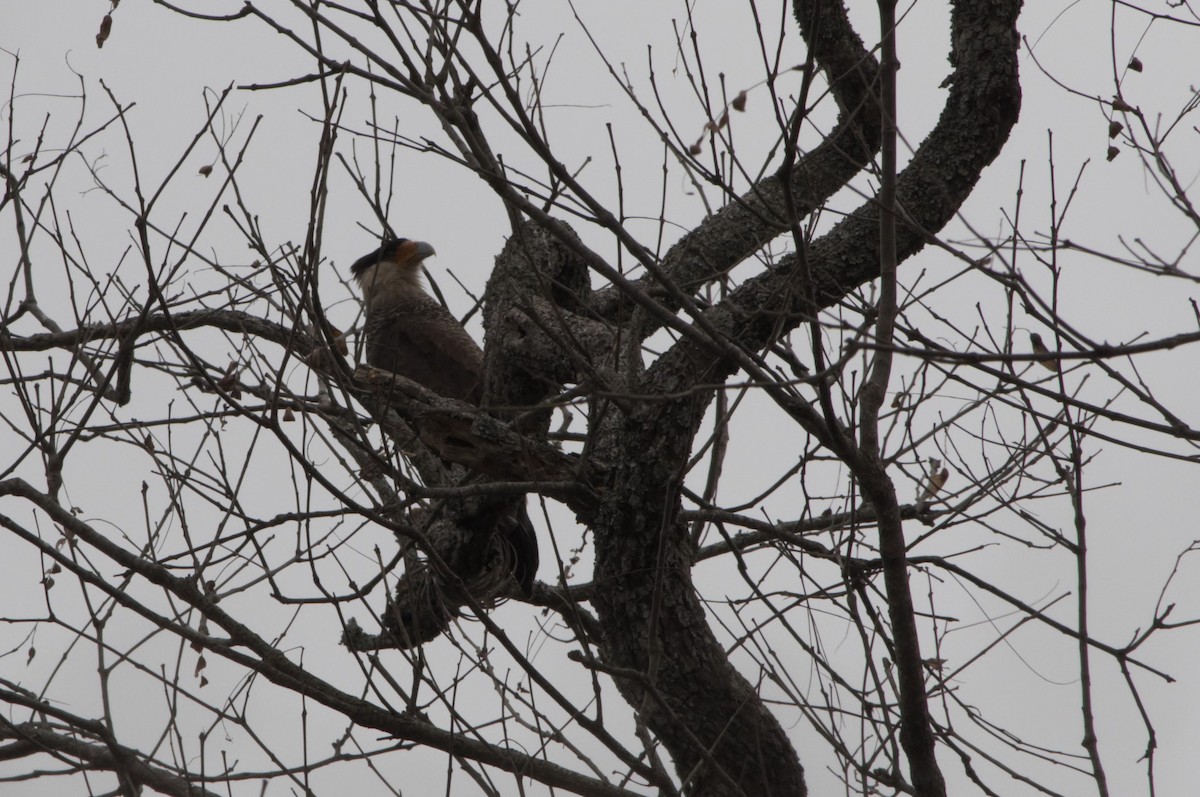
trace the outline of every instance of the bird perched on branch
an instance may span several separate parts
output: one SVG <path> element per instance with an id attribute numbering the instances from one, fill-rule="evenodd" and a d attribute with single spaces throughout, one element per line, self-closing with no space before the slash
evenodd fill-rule
<path id="1" fill-rule="evenodd" d="M 1046 369 L 1054 372 L 1058 372 L 1058 365 L 1057 360 L 1050 356 L 1050 352 L 1039 333 L 1031 333 L 1030 336 L 1032 348 L 1035 354 L 1042 356 L 1042 359 L 1038 359 L 1036 362 Z"/>
<path id="2" fill-rule="evenodd" d="M 422 262 L 436 252 L 428 243 L 399 238 L 385 241 L 380 248 L 356 261 L 350 268 L 362 291 L 366 310 L 366 358 L 369 365 L 403 376 L 443 396 L 479 405 L 483 389 L 483 351 L 452 314 L 425 290 L 421 276 Z M 516 522 L 503 524 L 500 530 L 513 552 L 512 573 L 524 595 L 530 595 L 538 563 L 537 540 L 522 498 Z"/>
<path id="3" fill-rule="evenodd" d="M 422 262 L 436 252 L 430 244 L 400 238 L 387 241 L 377 250 L 363 257 L 350 267 L 360 286 L 366 307 L 366 357 L 369 365 L 404 376 L 441 395 L 479 405 L 482 394 L 483 352 L 462 326 L 444 306 L 426 292 L 421 278 Z"/>

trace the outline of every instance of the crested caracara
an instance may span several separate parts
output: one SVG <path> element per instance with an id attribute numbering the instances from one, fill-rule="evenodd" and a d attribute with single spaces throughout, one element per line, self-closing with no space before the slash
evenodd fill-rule
<path id="1" fill-rule="evenodd" d="M 361 258 L 351 266 L 351 272 L 358 282 L 363 294 L 366 312 L 366 360 L 371 366 L 404 376 L 441 395 L 479 405 L 482 395 L 483 353 L 481 349 L 449 311 L 425 291 L 421 278 L 422 260 L 436 253 L 430 244 L 402 239 L 388 240 L 376 251 Z"/>
<path id="2" fill-rule="evenodd" d="M 362 290 L 366 313 L 365 326 L 367 364 L 403 376 L 440 395 L 478 405 L 483 397 L 483 351 L 455 317 L 440 303 L 425 291 L 421 277 L 422 261 L 436 252 L 428 243 L 399 238 L 386 241 L 380 248 L 356 261 L 350 269 Z M 503 534 L 514 554 L 512 572 L 523 593 L 529 597 L 538 564 L 537 540 L 522 499 L 516 523 L 504 523 Z"/>

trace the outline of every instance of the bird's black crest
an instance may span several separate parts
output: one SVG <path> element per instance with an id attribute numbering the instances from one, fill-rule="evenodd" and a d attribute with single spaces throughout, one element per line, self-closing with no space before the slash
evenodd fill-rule
<path id="1" fill-rule="evenodd" d="M 390 259 L 398 247 L 408 242 L 406 238 L 396 238 L 392 239 L 386 239 L 378 249 L 360 258 L 350 267 L 350 271 L 353 276 L 358 276 L 367 269 L 386 259 Z"/>

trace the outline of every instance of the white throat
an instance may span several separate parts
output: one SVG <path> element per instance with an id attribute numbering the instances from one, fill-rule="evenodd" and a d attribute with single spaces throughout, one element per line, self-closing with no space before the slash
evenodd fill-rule
<path id="1" fill-rule="evenodd" d="M 374 306 L 396 300 L 407 299 L 426 295 L 422 281 L 420 265 L 401 267 L 391 262 L 381 262 L 362 271 L 357 277 L 369 313 Z"/>

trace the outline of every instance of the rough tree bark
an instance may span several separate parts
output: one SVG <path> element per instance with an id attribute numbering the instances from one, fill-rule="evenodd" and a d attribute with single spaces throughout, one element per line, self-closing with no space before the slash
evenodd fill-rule
<path id="1" fill-rule="evenodd" d="M 391 87 L 430 106 L 469 156 L 464 158 L 505 203 L 514 221 L 513 237 L 500 255 L 485 297 L 487 399 L 493 418 L 402 383 L 391 405 L 438 455 L 490 478 L 520 482 L 500 502 L 531 488 L 567 503 L 595 534 L 595 582 L 582 589 L 598 615 L 583 633 L 597 640 L 601 659 L 585 663 L 612 676 L 642 725 L 665 747 L 687 792 L 705 795 L 805 795 L 802 759 L 752 683 L 736 670 L 714 633 L 691 576 L 699 554 L 680 515 L 683 475 L 716 386 L 741 370 L 756 379 L 759 352 L 880 274 L 879 212 L 869 200 L 811 245 L 797 233 L 803 219 L 870 165 L 880 145 L 878 63 L 851 27 L 842 1 L 794 0 L 794 16 L 811 54 L 808 70 L 822 69 L 842 111 L 837 126 L 821 146 L 803 156 L 788 148 L 784 167 L 689 232 L 657 263 L 599 204 L 588 208 L 645 266 L 651 276 L 627 283 L 564 224 L 530 201 L 507 178 L 469 106 L 472 88 L 491 84 L 472 75 L 452 92 L 422 84 L 424 72 L 415 64 L 385 69 Z M 950 89 L 941 117 L 897 180 L 897 261 L 915 254 L 954 216 L 1005 142 L 1021 108 L 1017 66 L 1019 0 L 959 0 L 953 4 Z M 193 585 L 122 551 L 23 481 L 6 480 L 0 492 L 27 498 L 112 559 L 182 597 L 226 630 L 229 645 L 180 628 L 179 635 L 334 708 L 359 724 L 535 777 L 545 783 L 589 793 L 622 793 L 621 789 L 482 742 L 466 740 L 327 687 L 217 608 Z M 201 312 L 193 316 L 152 314 L 131 322 L 3 341 L 13 351 L 41 350 L 162 329 L 177 335 L 194 325 L 222 327 L 278 342 L 303 356 L 322 345 L 305 335 L 237 313 Z M 901 518 L 887 474 L 864 458 L 850 435 L 826 414 L 779 386 L 764 385 L 766 393 L 809 433 L 846 462 L 878 516 L 899 528 Z M 548 413 L 540 404 L 570 385 L 605 389 L 608 399 L 594 399 L 583 459 L 565 456 L 546 441 Z M 792 234 L 798 250 L 708 308 L 695 305 L 696 292 L 782 235 Z M 644 370 L 636 344 L 667 323 L 682 335 Z M 550 153 L 540 153 L 555 176 L 587 206 L 589 195 Z M 276 25 L 331 68 L 382 83 L 377 73 L 331 60 Z M 916 794 L 937 793 L 935 773 L 913 772 Z M 572 591 L 541 589 L 538 597 L 549 604 L 569 605 Z M 669 790 L 647 763 L 625 760 L 631 771 Z M 612 286 L 590 293 L 588 269 L 610 278 Z M 902 578 L 888 580 L 890 602 L 908 592 Z M 928 717 L 903 717 L 932 739 Z M 296 4 L 318 24 L 326 24 L 315 6 Z M 893 563 L 903 567 L 903 550 L 884 552 Z M 238 16 L 256 15 L 274 25 L 261 11 L 248 5 Z M 801 107 L 787 124 L 797 130 L 805 112 Z M 536 124 L 519 119 L 537 145 Z M 481 37 L 477 16 L 462 25 Z M 388 431 L 382 407 L 375 415 Z"/>
<path id="2" fill-rule="evenodd" d="M 701 316 L 706 326 L 726 339 L 733 354 L 718 353 L 713 341 L 681 340 L 629 386 L 633 393 L 687 398 L 643 402 L 615 423 L 594 427 L 590 433 L 613 436 L 595 447 L 617 455 L 600 510 L 591 522 L 596 536 L 596 588 L 592 597 L 602 628 L 604 662 L 616 671 L 622 692 L 674 758 L 678 774 L 702 794 L 805 794 L 803 768 L 781 727 L 746 681 L 733 669 L 710 629 L 690 578 L 695 552 L 678 517 L 681 476 L 712 393 L 698 386 L 722 382 L 746 362 L 736 354 L 756 352 L 807 318 L 806 297 L 827 308 L 879 274 L 878 212 L 868 201 L 807 251 L 808 269 L 797 268 L 797 254 L 785 258 L 779 269 L 750 280 Z M 898 179 L 898 206 L 903 214 L 897 241 L 898 261 L 911 257 L 949 220 L 967 198 L 984 168 L 998 155 L 1017 117 L 1020 101 L 1017 65 L 1019 0 L 955 3 L 952 22 L 951 89 L 940 120 Z M 744 257 L 770 235 L 782 233 L 792 222 L 772 181 L 701 226 L 676 247 L 674 276 L 689 287 Z M 797 184 L 822 196 L 844 183 L 849 166 L 862 163 L 863 150 L 844 147 L 846 141 L 878 143 L 876 124 L 861 126 L 844 118 L 836 156 L 820 150 L 796 163 Z M 849 51 L 856 40 L 852 31 L 833 37 L 845 14 L 838 4 L 796 3 L 796 16 L 809 37 L 813 26 Z M 874 62 L 860 57 L 858 68 L 825 66 L 833 76 L 874 74 Z M 839 432 L 821 427 L 814 416 L 804 416 L 810 432 L 833 440 Z M 868 85 L 848 107 L 875 108 Z M 766 203 L 757 213 L 746 210 L 752 200 Z M 756 221 L 762 232 L 737 234 Z M 800 282 L 802 273 L 811 274 L 811 285 Z M 600 297 L 601 312 L 613 306 Z M 726 226 L 728 216 L 738 216 L 738 223 Z"/>

